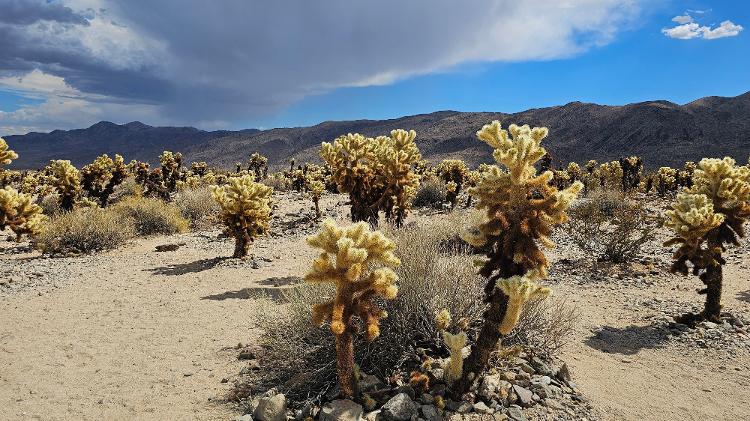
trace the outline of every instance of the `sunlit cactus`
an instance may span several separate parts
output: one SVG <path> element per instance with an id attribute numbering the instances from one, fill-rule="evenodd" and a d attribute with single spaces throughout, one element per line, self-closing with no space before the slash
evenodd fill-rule
<path id="1" fill-rule="evenodd" d="M 623 169 L 619 161 L 610 161 L 600 165 L 599 170 L 600 184 L 602 187 L 606 187 L 610 189 L 620 189 L 622 185 L 623 175 Z"/>
<path id="2" fill-rule="evenodd" d="M 79 171 L 73 166 L 69 160 L 52 160 L 45 169 L 45 172 L 49 174 L 49 180 L 59 196 L 60 209 L 68 211 L 73 209 L 78 201 L 80 201 L 82 192 L 81 183 L 81 176 Z"/>
<path id="3" fill-rule="evenodd" d="M 179 181 L 181 176 L 182 154 L 178 152 L 174 153 L 170 151 L 164 151 L 160 156 L 160 168 L 162 181 L 166 189 L 170 192 L 176 191 L 177 182 Z"/>
<path id="4" fill-rule="evenodd" d="M 449 351 L 450 356 L 444 372 L 445 379 L 448 384 L 451 384 L 461 379 L 463 372 L 463 353 L 462 351 L 467 341 L 467 337 L 466 333 L 462 331 L 456 334 L 452 334 L 447 331 L 442 331 L 443 340 Z"/>
<path id="5" fill-rule="evenodd" d="M 354 336 L 356 332 L 355 318 L 359 319 L 365 327 L 365 334 L 368 341 L 374 340 L 380 333 L 379 322 L 387 314 L 372 300 L 377 297 L 392 299 L 396 297 L 398 289 L 395 283 L 398 277 L 391 268 L 401 263 L 394 253 L 396 245 L 379 231 L 372 231 L 367 223 L 362 222 L 346 227 L 340 227 L 332 220 L 326 220 L 318 234 L 306 239 L 311 247 L 322 250 L 320 256 L 313 261 L 311 270 L 305 276 L 306 281 L 313 283 L 330 283 L 336 287 L 335 297 L 330 301 L 315 305 L 313 309 L 313 323 L 320 325 L 329 320 L 331 330 L 336 337 L 337 371 L 342 397 L 351 398 L 358 396 L 358 390 L 354 366 Z"/>
<path id="6" fill-rule="evenodd" d="M 720 321 L 722 284 L 723 280 L 722 267 L 726 262 L 722 256 L 727 244 L 738 245 L 740 237 L 746 236 L 743 225 L 750 216 L 750 167 L 737 166 L 733 159 L 727 157 L 723 159 L 702 159 L 694 172 L 692 179 L 693 185 L 679 194 L 671 210 L 666 212 L 667 219 L 666 226 L 672 228 L 676 236 L 665 243 L 666 246 L 680 245 L 674 255 L 673 271 L 686 275 L 690 270 L 687 263 L 691 263 L 693 275 L 698 275 L 706 287 L 698 292 L 706 295 L 704 310 L 699 314 L 689 314 L 682 316 L 678 320 L 689 325 L 701 320 Z"/>
<path id="7" fill-rule="evenodd" d="M 250 155 L 249 160 L 248 170 L 254 173 L 256 180 L 261 180 L 267 176 L 268 172 L 268 158 L 264 156 L 257 152 L 255 152 Z"/>
<path id="8" fill-rule="evenodd" d="M 565 169 L 567 173 L 570 178 L 571 182 L 581 181 L 583 176 L 583 172 L 580 166 L 575 162 L 570 162 Z"/>
<path id="9" fill-rule="evenodd" d="M 309 178 L 307 182 L 307 189 L 310 196 L 313 202 L 315 209 L 316 219 L 319 219 L 321 217 L 321 213 L 319 203 L 321 197 L 325 189 L 325 185 L 320 179 L 314 178 Z"/>
<path id="10" fill-rule="evenodd" d="M 681 187 L 691 187 L 693 183 L 692 179 L 694 172 L 697 167 L 696 163 L 692 161 L 687 161 L 684 165 L 682 169 L 677 172 L 676 181 L 677 185 Z"/>
<path id="11" fill-rule="evenodd" d="M 2 166 L 9 165 L 13 160 L 18 159 L 18 154 L 11 150 L 10 150 L 8 145 L 4 139 L 0 137 L 0 171 L 2 170 Z"/>
<path id="12" fill-rule="evenodd" d="M 414 170 L 417 164 L 422 161 L 420 152 L 415 142 L 416 132 L 398 129 L 391 131 L 390 137 L 383 136 L 376 138 L 378 145 L 375 150 L 379 166 L 379 175 L 384 186 L 383 196 L 380 207 L 385 213 L 386 219 L 394 223 L 397 227 L 401 226 L 408 212 L 411 208 L 411 202 L 414 197 L 419 186 L 419 177 Z"/>
<path id="13" fill-rule="evenodd" d="M 628 192 L 638 188 L 641 182 L 642 178 L 643 162 L 641 158 L 636 156 L 632 156 L 625 158 L 621 158 L 619 162 L 622 169 L 622 192 Z"/>
<path id="14" fill-rule="evenodd" d="M 238 258 L 246 257 L 251 243 L 259 236 L 267 233 L 269 226 L 271 211 L 270 202 L 273 189 L 263 184 L 254 182 L 253 175 L 246 175 L 241 177 L 233 177 L 228 180 L 228 184 L 221 186 L 215 185 L 211 187 L 213 196 L 221 209 L 220 215 L 225 225 L 225 234 L 235 237 L 235 246 L 233 257 Z"/>
<path id="15" fill-rule="evenodd" d="M 81 169 L 81 186 L 88 196 L 98 201 L 99 206 L 105 207 L 108 204 L 110 195 L 114 192 L 114 188 L 123 182 L 128 177 L 129 173 L 125 164 L 122 156 L 116 154 L 114 161 L 105 154 L 96 158 L 92 163 L 85 166 Z"/>
<path id="16" fill-rule="evenodd" d="M 670 167 L 660 167 L 655 175 L 654 187 L 658 195 L 665 196 L 670 192 L 674 192 L 678 189 L 677 178 L 677 171 Z"/>
<path id="17" fill-rule="evenodd" d="M 42 208 L 38 205 L 33 203 L 31 195 L 21 193 L 9 186 L 0 190 L 0 231 L 9 228 L 16 234 L 16 241 L 20 241 L 23 234 L 34 236 L 42 231 L 43 225 L 47 218 L 42 213 Z"/>
<path id="18" fill-rule="evenodd" d="M 198 162 L 192 162 L 191 164 L 190 171 L 194 176 L 203 177 L 208 173 L 208 166 L 206 162 L 202 161 Z"/>
<path id="19" fill-rule="evenodd" d="M 467 392 L 473 380 L 486 368 L 490 355 L 495 349 L 502 334 L 509 331 L 517 320 L 515 312 L 528 300 L 548 295 L 550 290 L 536 286 L 535 281 L 546 277 L 548 262 L 540 247 L 554 247 L 550 237 L 554 226 L 567 220 L 566 211 L 583 187 L 579 181 L 562 191 L 549 184 L 554 174 L 550 171 L 538 174 L 534 166 L 546 153 L 540 142 L 549 134 L 547 128 L 511 125 L 507 131 L 502 128 L 500 122 L 496 121 L 477 132 L 478 137 L 495 149 L 492 157 L 506 169 L 492 165 L 477 186 L 469 192 L 477 198 L 476 207 L 485 211 L 485 221 L 465 235 L 465 240 L 473 245 L 487 250 L 487 259 L 478 272 L 488 280 L 485 291 L 489 306 L 484 315 L 484 323 L 465 365 L 463 376 L 453 389 L 459 393 Z"/>
<path id="20" fill-rule="evenodd" d="M 458 197 L 461 192 L 464 183 L 469 170 L 465 163 L 463 161 L 456 159 L 448 159 L 441 161 L 435 169 L 437 175 L 445 181 L 447 185 L 450 185 L 446 199 L 451 205 L 451 207 L 455 207 Z"/>

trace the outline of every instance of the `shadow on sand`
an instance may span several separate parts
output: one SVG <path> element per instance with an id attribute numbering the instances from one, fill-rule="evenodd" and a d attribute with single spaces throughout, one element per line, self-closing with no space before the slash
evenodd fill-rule
<path id="1" fill-rule="evenodd" d="M 192 273 L 197 273 L 214 268 L 216 266 L 223 261 L 229 259 L 229 257 L 223 256 L 221 257 L 216 257 L 208 259 L 203 259 L 187 263 L 176 264 L 154 268 L 149 270 L 155 275 L 177 276 Z"/>
<path id="2" fill-rule="evenodd" d="M 738 300 L 750 303 L 750 290 L 745 290 L 747 291 L 738 292 L 737 297 L 736 297 Z"/>
<path id="3" fill-rule="evenodd" d="M 219 294 L 215 294 L 201 297 L 201 300 L 213 300 L 220 301 L 230 299 L 247 299 L 268 298 L 278 302 L 286 302 L 285 292 L 296 285 L 302 283 L 302 278 L 294 276 L 286 277 L 272 277 L 259 282 L 258 283 L 260 286 L 249 287 L 233 291 L 227 291 Z"/>
<path id="4" fill-rule="evenodd" d="M 624 328 L 619 328 L 608 326 L 604 326 L 583 342 L 587 345 L 602 352 L 627 355 L 632 355 L 637 353 L 643 349 L 654 349 L 663 347 L 669 339 L 671 335 L 670 331 L 663 326 L 655 326 L 651 325 L 641 326 L 631 325 Z"/>

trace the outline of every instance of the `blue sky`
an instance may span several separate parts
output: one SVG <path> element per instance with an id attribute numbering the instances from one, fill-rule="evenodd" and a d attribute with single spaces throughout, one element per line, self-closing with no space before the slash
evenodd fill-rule
<path id="1" fill-rule="evenodd" d="M 538 0 L 422 0 L 361 3 L 338 0 L 272 2 L 268 0 L 222 0 L 211 6 L 197 0 L 166 0 L 156 3 L 145 0 L 30 0 L 22 3 L 0 0 L 0 57 L 0 135 L 84 127 L 103 119 L 120 123 L 136 120 L 155 125 L 190 125 L 208 129 L 313 125 L 324 120 L 378 119 L 443 110 L 511 112 L 578 101 L 615 105 L 655 99 L 684 103 L 708 95 L 733 96 L 750 90 L 750 39 L 746 28 L 750 23 L 750 1 L 609 0 L 569 0 L 561 3 Z"/>

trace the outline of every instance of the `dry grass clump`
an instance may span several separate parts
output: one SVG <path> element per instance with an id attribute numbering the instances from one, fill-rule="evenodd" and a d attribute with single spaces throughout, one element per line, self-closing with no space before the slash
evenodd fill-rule
<path id="1" fill-rule="evenodd" d="M 184 232 L 188 227 L 188 221 L 182 216 L 179 208 L 174 205 L 170 204 L 158 199 L 141 197 L 130 197 L 119 202 L 112 207 L 113 212 L 131 220 L 138 235 L 144 235 L 163 234 L 167 235 Z"/>
<path id="2" fill-rule="evenodd" d="M 215 222 L 220 208 L 212 196 L 211 190 L 209 186 L 205 186 L 194 189 L 186 189 L 179 192 L 173 203 L 180 209 L 182 216 L 188 220 L 192 228 L 197 229 L 204 229 L 212 226 Z"/>
<path id="3" fill-rule="evenodd" d="M 82 208 L 69 212 L 64 212 L 52 217 L 42 232 L 35 240 L 35 246 L 44 253 L 53 254 L 89 253 L 114 249 L 124 244 L 135 235 L 135 230 L 131 221 L 120 214 L 107 210 L 96 208 Z"/>
<path id="4" fill-rule="evenodd" d="M 407 372 L 418 363 L 421 350 L 432 356 L 443 357 L 448 355 L 434 321 L 437 313 L 446 308 L 456 321 L 464 318 L 468 321 L 470 338 L 475 338 L 486 304 L 481 300 L 484 282 L 476 273 L 469 247 L 454 241 L 462 224 L 470 215 L 458 212 L 440 219 L 413 224 L 384 233 L 397 243 L 396 253 L 402 262 L 397 269 L 399 293 L 395 300 L 379 300 L 377 304 L 387 311 L 388 317 L 381 321 L 379 337 L 370 344 L 359 336 L 355 343 L 355 361 L 363 372 L 376 375 L 383 380 L 398 370 Z M 253 324 L 262 331 L 259 343 L 263 350 L 260 360 L 261 370 L 252 373 L 247 382 L 236 386 L 257 391 L 276 387 L 296 402 L 318 400 L 336 388 L 336 355 L 333 338 L 327 326 L 315 327 L 311 321 L 310 305 L 324 301 L 334 293 L 334 288 L 304 284 L 285 291 L 284 299 L 287 303 L 282 311 L 269 298 L 256 300 L 257 315 Z M 524 313 L 518 328 L 509 335 L 514 344 L 543 345 L 553 353 L 560 347 L 571 330 L 573 317 L 564 302 L 531 305 Z"/>
<path id="5" fill-rule="evenodd" d="M 39 199 L 38 203 L 42 210 L 43 214 L 51 217 L 59 214 L 63 211 L 60 206 L 58 194 L 48 194 Z"/>
<path id="6" fill-rule="evenodd" d="M 114 187 L 113 193 L 109 196 L 109 204 L 113 204 L 131 197 L 138 197 L 142 195 L 143 189 L 141 185 L 136 181 L 134 177 L 128 177 L 121 183 Z"/>
<path id="7" fill-rule="evenodd" d="M 446 200 L 447 190 L 445 182 L 436 178 L 429 178 L 420 182 L 420 185 L 412 202 L 413 207 L 430 207 L 438 209 L 442 207 Z"/>
<path id="8" fill-rule="evenodd" d="M 648 215 L 641 201 L 631 199 L 621 193 L 609 190 L 598 190 L 588 198 L 579 202 L 569 211 L 570 219 L 563 229 L 575 244 L 583 251 L 596 257 L 602 261 L 610 261 L 616 263 L 625 263 L 638 256 L 643 245 L 652 237 L 658 224 Z"/>

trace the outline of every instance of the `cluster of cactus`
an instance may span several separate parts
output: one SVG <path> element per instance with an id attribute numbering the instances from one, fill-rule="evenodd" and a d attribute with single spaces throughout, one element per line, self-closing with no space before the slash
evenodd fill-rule
<path id="1" fill-rule="evenodd" d="M 507 334 L 517 322 L 525 301 L 546 297 L 551 291 L 535 282 L 546 277 L 548 262 L 539 246 L 550 247 L 554 245 L 549 237 L 553 226 L 567 221 L 566 211 L 583 187 L 579 181 L 561 191 L 550 185 L 553 175 L 549 170 L 538 175 L 534 165 L 547 153 L 540 143 L 548 134 L 547 128 L 511 125 L 507 131 L 502 128 L 500 122 L 494 121 L 477 132 L 477 137 L 495 149 L 493 156 L 497 163 L 504 166 L 505 170 L 495 165 L 485 172 L 477 186 L 470 193 L 477 198 L 477 208 L 485 211 L 485 221 L 464 236 L 466 241 L 487 251 L 487 259 L 478 272 L 488 280 L 485 289 L 486 299 L 489 305 L 483 316 L 484 322 L 470 355 L 464 364 L 464 372 L 453 388 L 457 396 L 468 391 L 472 382 L 486 368 L 490 355 L 495 349 L 502 335 Z"/>
<path id="2" fill-rule="evenodd" d="M 659 168 L 658 171 L 654 174 L 653 187 L 659 196 L 666 196 L 668 193 L 676 191 L 679 187 L 677 180 L 677 170 L 670 167 L 665 166 Z"/>
<path id="3" fill-rule="evenodd" d="M 435 168 L 436 175 L 442 179 L 446 183 L 447 191 L 446 200 L 450 203 L 451 207 L 455 207 L 459 195 L 464 185 L 469 169 L 465 163 L 461 160 L 455 159 L 447 159 L 440 162 Z"/>
<path id="4" fill-rule="evenodd" d="M 320 208 L 319 202 L 326 188 L 324 168 L 316 165 L 305 165 L 305 189 L 313 202 L 316 220 L 320 218 L 322 214 Z"/>
<path id="5" fill-rule="evenodd" d="M 0 170 L 2 170 L 2 167 L 10 164 L 14 160 L 18 158 L 18 155 L 14 151 L 10 149 L 8 145 L 4 139 L 0 138 Z"/>
<path id="6" fill-rule="evenodd" d="M 89 197 L 95 199 L 101 207 L 107 206 L 109 199 L 115 188 L 125 180 L 129 175 L 127 167 L 121 155 L 115 155 L 114 161 L 105 154 L 96 158 L 92 163 L 85 166 L 80 170 L 81 180 L 81 185 L 83 189 Z"/>
<path id="7" fill-rule="evenodd" d="M 394 253 L 396 244 L 378 231 L 372 231 L 367 223 L 362 222 L 346 227 L 339 227 L 333 220 L 326 220 L 319 233 L 307 239 L 308 244 L 322 253 L 313 261 L 311 270 L 304 276 L 307 282 L 333 284 L 336 289 L 334 298 L 327 302 L 315 305 L 313 309 L 313 322 L 319 326 L 328 321 L 336 340 L 337 370 L 341 394 L 345 398 L 355 398 L 358 394 L 358 389 L 354 361 L 354 336 L 357 332 L 356 318 L 365 326 L 365 338 L 372 342 L 380 333 L 380 320 L 387 315 L 375 303 L 374 298 L 395 299 L 398 289 L 396 285 L 397 275 L 391 268 L 401 263 Z"/>
<path id="8" fill-rule="evenodd" d="M 254 173 L 256 180 L 261 180 L 267 177 L 268 173 L 268 158 L 264 156 L 257 152 L 253 152 L 249 158 L 248 171 Z"/>
<path id="9" fill-rule="evenodd" d="M 737 165 L 733 159 L 727 157 L 723 159 L 702 159 L 692 175 L 692 186 L 678 194 L 671 210 L 666 212 L 667 220 L 665 225 L 673 229 L 675 237 L 665 243 L 666 246 L 679 245 L 674 255 L 672 271 L 687 275 L 690 270 L 687 263 L 692 264 L 692 271 L 706 286 L 698 292 L 707 295 L 703 311 L 699 314 L 687 314 L 677 319 L 683 323 L 692 324 L 701 320 L 720 322 L 722 284 L 723 280 L 722 267 L 726 262 L 722 255 L 728 244 L 739 245 L 738 239 L 745 236 L 743 225 L 750 217 L 750 167 Z"/>
<path id="10" fill-rule="evenodd" d="M 43 170 L 47 177 L 48 184 L 52 186 L 59 199 L 60 208 L 65 211 L 73 210 L 77 203 L 81 202 L 82 198 L 81 176 L 80 171 L 67 160 L 53 160 Z"/>
<path id="11" fill-rule="evenodd" d="M 415 165 L 421 161 L 421 156 L 414 140 L 416 135 L 415 131 L 393 130 L 389 136 L 380 136 L 376 138 L 370 138 L 357 134 L 347 134 L 336 139 L 333 143 L 323 142 L 320 155 L 332 171 L 330 177 L 336 184 L 339 192 L 348 193 L 351 204 L 351 218 L 353 222 L 366 221 L 373 225 L 377 225 L 379 212 L 383 211 L 388 219 L 400 225 L 410 208 L 410 203 L 419 184 L 419 177 L 414 171 Z"/>
<path id="12" fill-rule="evenodd" d="M 165 151 L 159 156 L 160 168 L 151 169 L 149 163 L 145 162 L 131 161 L 128 165 L 128 169 L 134 176 L 136 182 L 141 186 L 143 195 L 149 197 L 156 197 L 166 200 L 170 200 L 172 193 L 176 192 L 179 187 L 184 187 L 186 183 L 193 184 L 198 184 L 198 179 L 187 180 L 188 172 L 184 171 L 182 165 L 183 161 L 181 152 L 174 153 L 170 151 Z M 200 163 L 197 167 L 198 171 L 202 171 Z"/>
<path id="13" fill-rule="evenodd" d="M 22 235 L 25 234 L 33 236 L 41 232 L 46 218 L 42 213 L 42 208 L 38 205 L 33 203 L 31 195 L 19 192 L 10 186 L 0 189 L 0 232 L 8 226 L 16 235 L 16 241 L 20 241 Z"/>
<path id="14" fill-rule="evenodd" d="M 260 183 L 256 183 L 252 174 L 238 177 L 231 177 L 226 185 L 221 186 L 217 185 L 212 186 L 212 195 L 221 208 L 220 216 L 225 225 L 225 233 L 235 238 L 235 246 L 233 257 L 240 258 L 246 257 L 251 243 L 259 236 L 267 233 L 271 216 L 270 202 L 273 189 Z"/>
<path id="15" fill-rule="evenodd" d="M 629 192 L 639 188 L 642 180 L 643 162 L 641 158 L 636 156 L 632 156 L 625 158 L 621 158 L 619 162 L 622 172 L 621 186 L 623 192 Z"/>

